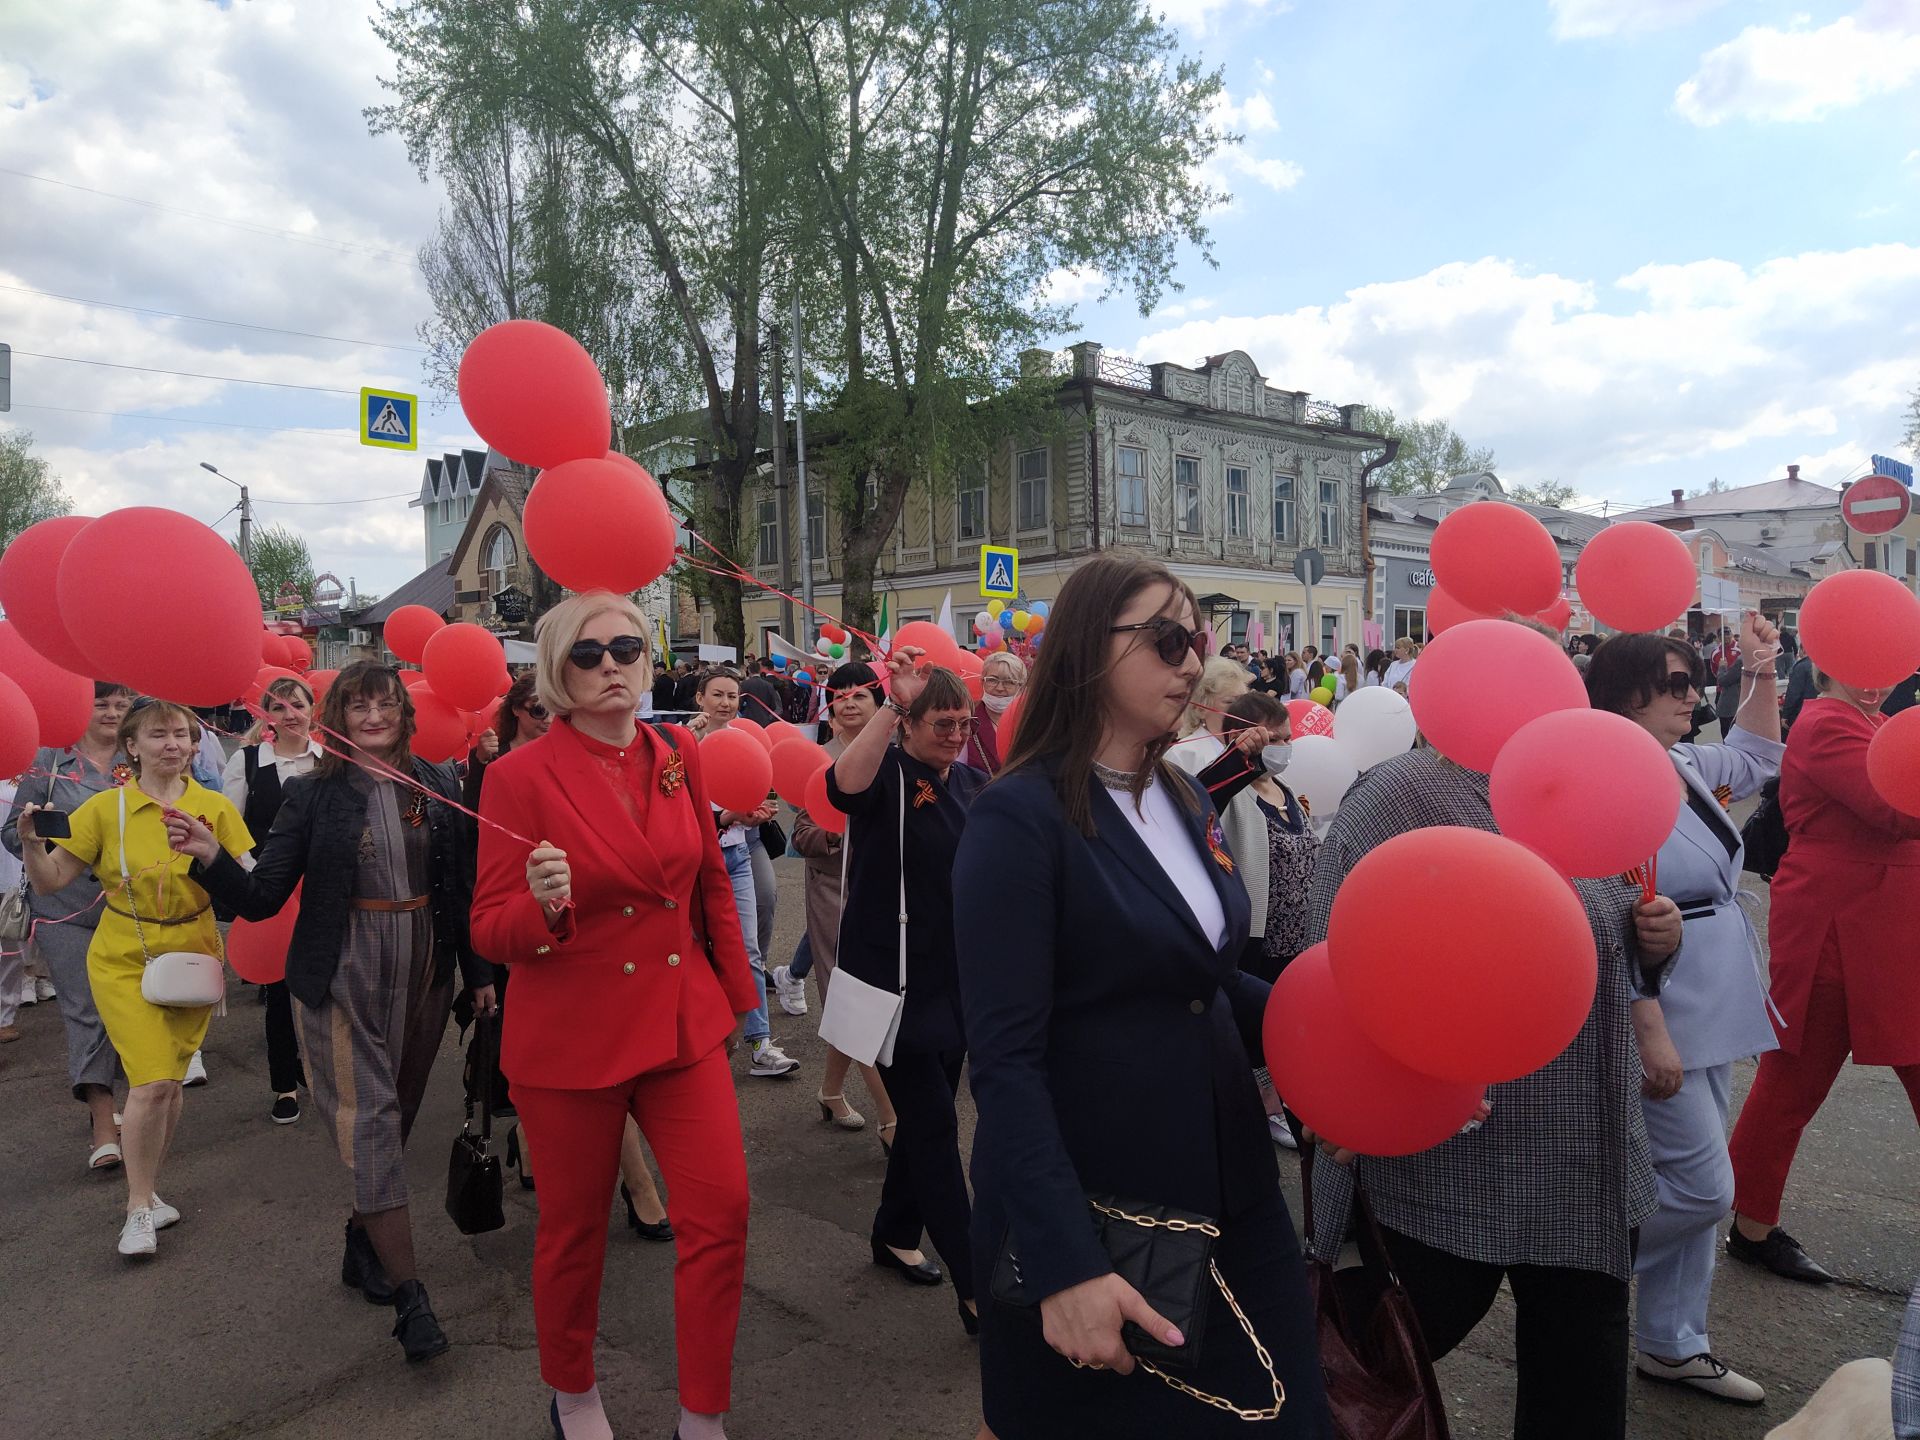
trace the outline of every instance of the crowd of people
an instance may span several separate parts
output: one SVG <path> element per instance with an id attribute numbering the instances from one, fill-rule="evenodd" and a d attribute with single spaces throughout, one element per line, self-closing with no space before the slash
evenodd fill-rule
<path id="1" fill-rule="evenodd" d="M 1460 1134 L 1417 1155 L 1356 1157 L 1304 1127 L 1270 1077 L 1262 1025 L 1271 985 L 1326 932 L 1342 880 L 1395 836 L 1438 825 L 1497 831 L 1487 778 L 1417 741 L 1317 815 L 1286 779 L 1301 700 L 1338 708 L 1369 686 L 1408 692 L 1421 645 L 1218 654 L 1190 588 L 1157 562 L 1106 555 L 1073 571 L 1029 660 L 999 649 L 969 678 L 909 645 L 807 680 L 790 665 L 673 665 L 652 653 L 653 623 L 621 595 L 574 595 L 540 618 L 536 658 L 459 768 L 414 756 L 415 707 L 400 672 L 372 661 L 347 666 L 324 691 L 276 679 L 230 755 L 193 711 L 100 681 L 87 734 L 18 778 L 1 835 L 38 924 L 0 960 L 0 1043 L 22 1001 L 58 1000 L 72 1096 L 87 1108 L 86 1169 L 124 1174 L 119 1254 L 151 1261 L 182 1214 L 157 1189 L 214 1008 L 158 993 L 156 960 L 222 954 L 223 920 L 262 921 L 297 903 L 283 980 L 261 987 L 272 1120 L 318 1112 L 345 1170 L 342 1283 L 394 1313 L 393 1334 L 409 1362 L 449 1348 L 416 1264 L 405 1151 L 452 1015 L 475 1024 L 466 1083 L 512 1123 L 507 1157 L 538 1201 L 532 1301 L 550 1424 L 559 1440 L 608 1440 L 594 1357 L 609 1209 L 617 1193 L 636 1232 L 673 1245 L 680 1440 L 724 1437 L 744 1287 L 750 1178 L 735 1082 L 790 1081 L 801 1068 L 772 1031 L 814 1014 L 828 1046 L 812 1099 L 829 1131 L 876 1131 L 886 1171 L 869 1229 L 871 1264 L 914 1286 L 952 1287 L 958 1331 L 978 1341 L 983 1440 L 1365 1434 L 1322 1369 L 1308 1258 L 1337 1259 L 1362 1196 L 1432 1359 L 1448 1354 L 1483 1321 L 1504 1281 L 1515 1299 L 1516 1437 L 1624 1437 L 1630 1375 L 1746 1406 L 1766 1399 L 1759 1356 L 1727 1361 L 1709 1333 L 1717 1256 L 1811 1285 L 1834 1276 L 1780 1225 L 1795 1149 L 1846 1061 L 1893 1068 L 1920 1120 L 1920 974 L 1902 948 L 1920 901 L 1920 823 L 1885 804 L 1867 779 L 1866 749 L 1895 697 L 1828 678 L 1757 615 L 1717 632 L 1569 638 L 1591 705 L 1644 729 L 1670 756 L 1685 801 L 1653 864 L 1657 894 L 1635 877 L 1573 881 L 1599 961 L 1591 1012 L 1570 1045 L 1538 1072 L 1494 1085 Z M 818 727 L 829 810 L 716 802 L 701 741 L 740 717 Z M 1742 881 L 1746 840 L 1729 807 L 1772 788 L 1786 833 L 1763 946 Z M 1920 1293 L 1887 1398 L 1901 1440 L 1920 1434 Z M 785 964 L 773 957 L 779 855 L 798 855 L 805 931 Z M 1281 1152 L 1309 1157 L 1314 1233 L 1302 1239 L 1279 1186 Z M 1195 1234 L 1210 1242 L 1187 1287 L 1167 1283 Z M 1731 1134 L 1734 1064 L 1760 1058 Z M 970 1155 L 960 1143 L 963 1087 L 978 1116 Z"/>

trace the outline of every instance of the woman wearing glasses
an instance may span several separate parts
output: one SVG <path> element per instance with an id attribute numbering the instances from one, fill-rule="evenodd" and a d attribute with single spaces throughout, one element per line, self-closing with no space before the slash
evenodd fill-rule
<path id="1" fill-rule="evenodd" d="M 425 1091 L 460 980 L 483 1013 L 495 1005 L 490 966 L 476 955 L 467 935 L 475 849 L 472 822 L 454 806 L 459 788 L 451 768 L 413 757 L 414 706 L 395 669 L 360 661 L 340 671 L 321 705 L 321 732 L 346 741 L 329 748 L 310 776 L 292 780 L 251 872 L 218 850 L 208 829 L 188 814 L 169 816 L 173 847 L 195 857 L 191 873 L 214 897 L 248 920 L 270 919 L 301 886 L 300 908 L 288 953 L 286 983 L 294 999 L 309 1089 L 352 1176 L 353 1205 L 346 1227 L 341 1280 L 375 1304 L 391 1303 L 396 1312 L 395 1335 L 408 1361 L 428 1360 L 449 1348 L 416 1268 L 403 1150 Z"/>
<path id="2" fill-rule="evenodd" d="M 675 1303 L 681 1440 L 723 1440 L 744 1274 L 748 1196 L 743 1139 L 729 1060 L 741 1020 L 760 1003 L 709 806 L 698 748 L 685 728 L 637 725 L 636 710 L 650 676 L 647 621 L 629 599 L 599 590 L 570 598 L 548 611 L 539 624 L 536 694 L 556 719 L 548 733 L 491 764 L 482 796 L 483 828 L 473 920 L 476 947 L 516 973 L 502 1044 L 517 1110 L 542 1148 L 532 1291 L 542 1376 L 555 1392 L 549 1414 L 557 1437 L 609 1435 L 593 1358 L 611 1193 L 629 1117 L 636 1121 L 663 1168 L 676 1238 Z"/>
<path id="3" fill-rule="evenodd" d="M 977 1327 L 969 1206 L 954 1103 L 966 1047 L 954 953 L 956 894 L 952 867 L 970 809 L 986 778 L 960 761 L 974 725 L 970 698 L 960 677 L 943 668 L 915 669 L 923 653 L 909 645 L 889 658 L 891 698 L 846 746 L 829 772 L 828 797 L 849 816 L 847 882 L 835 967 L 870 985 L 904 994 L 891 1061 L 877 1066 L 900 1121 L 870 1239 L 873 1263 L 917 1285 L 938 1286 L 943 1274 L 919 1250 L 923 1228 L 951 1272 L 962 1324 L 970 1335 Z"/>
<path id="4" fill-rule="evenodd" d="M 1190 589 L 1155 561 L 1105 554 L 1076 569 L 1056 600 L 1025 712 L 1004 771 L 976 803 L 953 871 L 956 894 L 993 899 L 957 907 L 955 935 L 978 1121 L 973 1155 L 975 1272 L 981 1291 L 981 1374 L 986 1425 L 997 1440 L 1045 1440 L 1068 1433 L 1118 1438 L 1331 1435 L 1300 1253 L 1280 1189 L 1264 1108 L 1254 1078 L 1267 985 L 1236 967 L 1251 919 L 1247 893 L 1204 789 L 1164 760 L 1200 673 L 1208 638 Z M 1220 1231 L 1212 1253 L 1233 1301 L 1208 1282 L 1198 1365 L 1181 1371 L 1182 1383 L 1239 1408 L 1240 1415 L 1216 1408 L 1137 1367 L 1120 1329 L 1129 1320 L 1174 1347 L 1185 1339 L 1121 1277 L 1095 1229 L 1089 1196 L 1129 1214 L 1160 1205 L 1208 1218 Z"/>
<path id="5" fill-rule="evenodd" d="M 986 655 L 982 665 L 982 699 L 974 708 L 974 729 L 962 762 L 991 776 L 1001 767 L 1002 753 L 997 728 L 1000 721 L 1025 687 L 1027 675 L 1026 665 L 1019 657 L 1003 650 Z"/>
<path id="6" fill-rule="evenodd" d="M 535 693 L 535 674 L 528 670 L 518 676 L 501 702 L 492 728 L 483 735 L 470 753 L 463 781 L 463 799 L 469 808 L 477 808 L 486 766 L 516 746 L 545 734 L 551 722 L 549 713 Z"/>

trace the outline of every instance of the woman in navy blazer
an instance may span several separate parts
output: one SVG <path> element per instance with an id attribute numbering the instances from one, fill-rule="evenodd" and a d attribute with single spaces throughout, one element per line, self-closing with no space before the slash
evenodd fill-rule
<path id="1" fill-rule="evenodd" d="M 956 905 L 955 936 L 977 1121 L 972 1171 L 975 1194 L 973 1242 L 981 1315 L 983 1409 L 989 1433 L 998 1439 L 1331 1434 L 1299 1246 L 1280 1191 L 1265 1114 L 1253 1077 L 1268 986 L 1235 968 L 1250 923 L 1247 895 L 1204 789 L 1162 760 L 1199 674 L 1207 640 L 1191 590 L 1154 561 L 1105 555 L 1074 571 L 1057 600 L 1006 767 L 974 804 L 955 867 L 955 897 L 990 896 L 993 903 Z M 1275 1366 L 1270 1378 L 1221 1295 L 1212 1292 L 1198 1366 L 1178 1378 L 1248 1410 L 1272 1406 L 1276 1379 L 1286 1396 L 1277 1418 L 1251 1424 L 1137 1370 L 1120 1334 L 1126 1320 L 1178 1345 L 1177 1333 L 1117 1274 L 1093 1227 L 1089 1193 L 1205 1214 L 1220 1223 L 1214 1258 Z M 991 1282 L 997 1258 L 1011 1249 L 1032 1306 L 994 1299 Z"/>

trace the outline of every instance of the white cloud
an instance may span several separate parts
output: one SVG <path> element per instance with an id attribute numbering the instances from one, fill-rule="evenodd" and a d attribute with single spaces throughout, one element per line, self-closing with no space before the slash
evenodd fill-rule
<path id="1" fill-rule="evenodd" d="M 1275 191 L 1283 191 L 1293 188 L 1304 176 L 1304 169 L 1295 162 L 1277 158 L 1252 156 L 1243 150 L 1235 150 L 1227 155 L 1227 164 L 1233 172 L 1247 177 Z"/>
<path id="2" fill-rule="evenodd" d="M 1914 0 L 1874 0 L 1856 12 L 1815 29 L 1800 15 L 1787 29 L 1753 25 L 1703 56 L 1694 75 L 1677 87 L 1674 103 L 1679 114 L 1696 125 L 1709 126 L 1731 119 L 1801 123 L 1906 88 L 1920 73 L 1920 4 Z"/>
<path id="3" fill-rule="evenodd" d="M 1209 297 L 1196 297 L 1191 299 L 1161 305 L 1154 312 L 1154 318 L 1161 321 L 1168 321 L 1184 319 L 1203 314 L 1216 308 L 1217 302 Z"/>
<path id="4" fill-rule="evenodd" d="M 1277 386 L 1307 390 L 1330 402 L 1386 404 L 1404 413 L 1446 418 L 1474 443 L 1491 445 L 1514 474 L 1550 474 L 1587 490 L 1636 470 L 1778 441 L 1780 449 L 1829 449 L 1849 435 L 1863 436 L 1862 452 L 1894 434 L 1920 364 L 1920 338 L 1887 327 L 1886 318 L 1920 309 L 1920 246 L 1896 244 L 1784 257 L 1750 268 L 1719 260 L 1644 267 L 1609 284 L 1528 270 L 1505 258 L 1451 263 L 1411 279 L 1363 286 L 1331 305 L 1270 314 L 1195 319 L 1145 335 L 1134 352 L 1143 360 L 1194 360 L 1237 347 L 1250 353 Z"/>
<path id="5" fill-rule="evenodd" d="M 1293 9 L 1292 0 L 1157 0 L 1151 7 L 1170 23 L 1196 36 L 1203 36 L 1210 31 L 1215 20 L 1234 10 L 1246 10 L 1272 15 L 1285 14 Z"/>
<path id="6" fill-rule="evenodd" d="M 1096 267 L 1081 268 L 1056 268 L 1048 273 L 1040 286 L 1039 299 L 1046 304 L 1074 304 L 1097 297 L 1105 290 L 1109 282 L 1107 276 Z"/>
<path id="7" fill-rule="evenodd" d="M 1552 33 L 1557 40 L 1585 39 L 1671 28 L 1688 23 L 1723 4 L 1726 0 L 1548 0 L 1553 17 Z"/>
<path id="8" fill-rule="evenodd" d="M 1223 149 L 1202 172 L 1203 177 L 1217 188 L 1231 192 L 1235 178 L 1248 181 L 1280 193 L 1296 186 L 1305 175 L 1303 167 L 1290 159 L 1260 154 L 1252 142 L 1243 139 L 1240 144 Z M 1221 130 L 1246 136 L 1277 132 L 1280 127 L 1273 107 L 1264 91 L 1256 92 L 1244 100 L 1237 100 L 1231 91 L 1223 89 L 1213 101 L 1208 118 Z"/>
<path id="9" fill-rule="evenodd" d="M 1250 96 L 1242 110 L 1245 126 L 1249 133 L 1278 130 L 1278 122 L 1272 107 L 1265 93 L 1261 92 Z"/>

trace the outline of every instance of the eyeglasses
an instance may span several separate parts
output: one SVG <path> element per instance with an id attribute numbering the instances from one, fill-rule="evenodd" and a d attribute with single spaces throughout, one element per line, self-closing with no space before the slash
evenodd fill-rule
<path id="1" fill-rule="evenodd" d="M 946 717 L 941 719 L 925 722 L 935 735 L 943 739 L 951 738 L 956 734 L 970 737 L 975 727 L 975 720 L 971 718 Z"/>
<path id="2" fill-rule="evenodd" d="M 1698 693 L 1700 688 L 1699 683 L 1691 672 L 1673 671 L 1666 676 L 1664 685 L 1655 685 L 1655 694 L 1663 693 L 1678 701 L 1685 700 L 1690 693 Z"/>
<path id="3" fill-rule="evenodd" d="M 394 715 L 401 714 L 404 701 L 396 698 L 375 700 L 359 699 L 349 703 L 346 708 L 346 712 L 350 717 L 365 718 L 376 713 Z"/>
<path id="4" fill-rule="evenodd" d="M 1133 624 L 1110 627 L 1110 633 L 1152 631 L 1155 651 L 1167 666 L 1177 667 L 1183 664 L 1189 651 L 1204 661 L 1208 653 L 1212 638 L 1209 632 L 1184 626 L 1167 617 L 1158 617 Z"/>
<path id="5" fill-rule="evenodd" d="M 528 702 L 521 707 L 524 713 L 531 718 L 538 720 L 548 718 L 548 709 L 540 702 L 536 700 Z"/>
<path id="6" fill-rule="evenodd" d="M 1021 681 L 997 673 L 984 676 L 982 680 L 983 688 L 995 693 L 1010 692 L 1018 692 L 1022 687 Z"/>
<path id="7" fill-rule="evenodd" d="M 569 649 L 568 658 L 573 665 L 584 670 L 590 670 L 599 666 L 604 656 L 610 653 L 617 664 L 623 666 L 633 665 L 646 653 L 647 645 L 643 637 L 623 635 L 606 642 L 587 640 L 576 641 Z"/>

